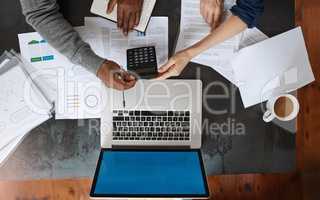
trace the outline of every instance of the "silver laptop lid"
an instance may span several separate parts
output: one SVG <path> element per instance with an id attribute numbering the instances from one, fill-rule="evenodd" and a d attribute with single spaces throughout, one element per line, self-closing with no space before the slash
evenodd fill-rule
<path id="1" fill-rule="evenodd" d="M 189 146 L 192 148 L 200 148 L 201 144 L 201 126 L 202 104 L 202 83 L 198 80 L 166 80 L 162 81 L 146 80 L 139 80 L 135 87 L 124 92 L 118 91 L 108 88 L 105 89 L 103 97 L 105 104 L 102 114 L 101 123 L 101 144 L 103 148 L 110 148 L 114 145 L 156 145 L 160 146 L 167 145 L 183 145 Z M 112 112 L 115 110 L 134 110 L 167 111 L 171 110 L 182 111 L 190 110 L 191 122 L 191 138 L 190 142 L 183 144 L 180 142 L 136 142 L 116 142 L 112 141 Z M 125 108 L 123 102 L 125 100 Z"/>

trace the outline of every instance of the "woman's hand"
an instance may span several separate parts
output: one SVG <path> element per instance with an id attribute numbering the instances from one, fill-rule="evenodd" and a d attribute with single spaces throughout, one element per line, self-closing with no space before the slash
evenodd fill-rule
<path id="1" fill-rule="evenodd" d="M 223 12 L 224 6 L 224 0 L 200 0 L 200 10 L 201 14 L 207 23 L 213 28 L 215 28 L 220 24 L 221 20 L 221 16 Z"/>
<path id="2" fill-rule="evenodd" d="M 173 76 L 179 76 L 188 63 L 190 62 L 191 58 L 187 50 L 185 50 L 180 52 L 179 52 L 175 55 L 169 59 L 169 61 L 165 64 L 158 70 L 160 75 L 155 79 L 159 80 L 163 80 Z"/>

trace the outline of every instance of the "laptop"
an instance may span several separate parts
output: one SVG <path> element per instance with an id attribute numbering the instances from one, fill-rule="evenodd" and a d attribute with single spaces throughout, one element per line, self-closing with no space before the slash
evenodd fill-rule
<path id="1" fill-rule="evenodd" d="M 101 118 L 101 151 L 90 194 L 91 199 L 103 199 L 158 198 L 162 199 L 177 198 L 207 199 L 209 195 L 205 172 L 200 150 L 201 141 L 202 91 L 202 83 L 198 80 L 167 80 L 163 81 L 139 80 L 134 88 L 124 92 L 106 89 L 103 96 L 106 105 Z"/>

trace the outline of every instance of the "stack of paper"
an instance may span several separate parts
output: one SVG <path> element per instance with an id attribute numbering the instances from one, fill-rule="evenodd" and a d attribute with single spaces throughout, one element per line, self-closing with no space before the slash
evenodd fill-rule
<path id="1" fill-rule="evenodd" d="M 0 59 L 0 119 L 0 164 L 8 157 L 9 153 L 13 151 L 16 146 L 28 132 L 51 117 L 51 110 L 52 106 L 48 100 L 37 86 L 33 82 L 25 70 L 24 64 L 20 62 L 19 58 L 16 57 L 10 53 L 5 53 Z"/>
<path id="2" fill-rule="evenodd" d="M 100 92 L 102 84 L 100 80 L 93 74 L 89 72 L 84 68 L 80 66 L 72 64 L 68 59 L 55 50 L 37 33 L 28 33 L 24 34 L 19 34 L 19 41 L 22 56 L 36 68 L 35 72 L 49 81 L 51 94 L 55 102 L 55 119 L 77 119 L 100 118 L 101 114 L 101 108 L 103 104 Z M 85 26 L 75 28 L 84 41 L 90 44 L 95 53 L 100 56 L 116 62 L 126 69 L 126 49 L 147 46 L 156 46 L 158 64 L 159 66 L 167 61 L 168 57 L 168 17 L 152 17 L 145 33 L 134 31 L 129 33 L 128 37 L 123 36 L 122 32 L 117 27 L 115 23 L 98 17 L 85 18 Z"/>
<path id="3" fill-rule="evenodd" d="M 28 33 L 24 34 L 19 34 L 19 40 L 21 53 L 24 58 L 32 64 L 36 69 L 33 74 L 38 74 L 37 77 L 43 77 L 49 80 L 51 90 L 54 96 L 56 119 L 65 118 L 92 118 L 97 117 L 91 112 L 85 113 L 80 111 L 84 109 L 83 101 L 76 99 L 77 95 L 74 91 L 78 91 L 78 85 L 83 83 L 85 81 L 93 82 L 99 85 L 100 81 L 92 74 L 83 68 L 73 64 L 66 58 L 55 50 L 37 33 Z M 94 31 L 96 30 L 87 31 L 83 28 L 79 27 L 77 30 L 86 42 L 92 42 L 92 46 L 95 46 L 96 53 L 101 55 L 102 47 L 98 48 L 99 41 L 93 39 L 100 35 Z M 45 59 L 46 57 L 51 59 Z"/>

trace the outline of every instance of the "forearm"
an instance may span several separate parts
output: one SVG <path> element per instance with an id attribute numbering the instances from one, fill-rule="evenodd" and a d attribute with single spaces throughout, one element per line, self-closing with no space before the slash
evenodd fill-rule
<path id="1" fill-rule="evenodd" d="M 241 32 L 247 28 L 247 25 L 238 17 L 233 15 L 229 18 L 223 23 L 208 35 L 200 41 L 192 46 L 186 49 L 186 50 L 191 58 L 193 58 L 210 48 L 211 48 L 216 45 L 236 35 Z"/>
<path id="2" fill-rule="evenodd" d="M 23 9 L 23 13 L 26 17 L 26 21 L 45 39 L 57 50 L 68 58 L 74 63 L 86 67 L 90 72 L 96 73 L 97 70 L 102 63 L 103 59 L 94 54 L 94 53 L 88 44 L 83 41 L 67 20 L 66 21 L 60 12 L 59 14 L 59 8 L 55 0 L 20 0 Z"/>

